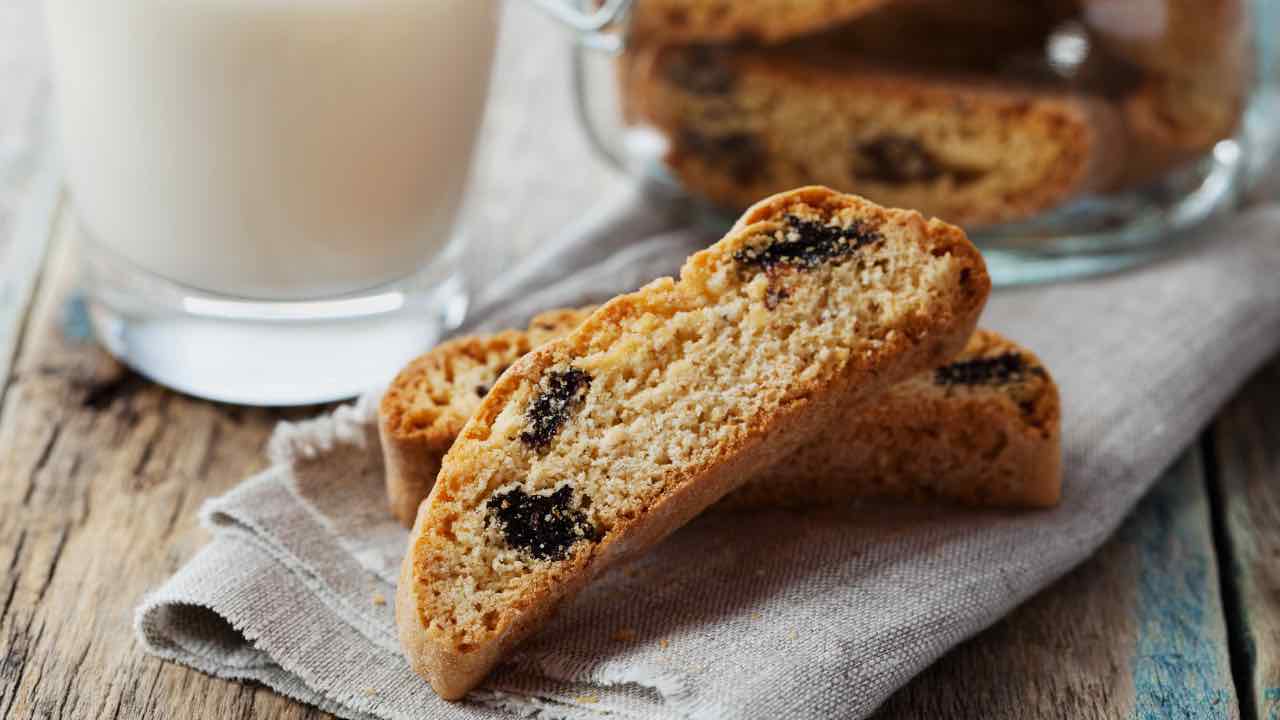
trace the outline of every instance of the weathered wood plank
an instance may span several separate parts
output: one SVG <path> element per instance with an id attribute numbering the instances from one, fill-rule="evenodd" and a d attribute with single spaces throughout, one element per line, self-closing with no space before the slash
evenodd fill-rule
<path id="1" fill-rule="evenodd" d="M 142 656 L 129 634 L 129 614 L 138 596 L 178 566 L 204 539 L 192 519 L 201 498 L 226 488 L 257 466 L 261 442 L 278 414 L 195 402 L 134 379 L 85 341 L 64 310 L 73 253 L 59 244 L 39 299 L 13 391 L 0 416 L 0 539 L 7 586 L 0 586 L 0 637 L 7 654 L 0 668 L 0 717 L 69 716 L 165 717 L 177 714 L 303 717 L 310 712 L 260 689 L 219 681 Z M 996 628 L 960 649 L 890 702 L 885 717 L 1162 717 L 1170 707 L 1184 711 L 1180 717 L 1235 717 L 1217 611 L 1216 580 L 1197 465 L 1192 460 L 1181 464 L 1102 554 Z M 1170 605 L 1165 598 L 1191 597 L 1189 604 Z"/>
<path id="2" fill-rule="evenodd" d="M 1212 430 L 1212 445 L 1217 461 L 1217 496 L 1225 555 L 1229 558 L 1224 570 L 1237 653 L 1244 705 L 1248 710 L 1247 716 L 1261 720 L 1280 720 L 1280 360 L 1259 372 L 1220 415 Z"/>
<path id="3" fill-rule="evenodd" d="M 28 312 L 11 315 L 25 330 L 0 404 L 0 568 L 0 718 L 329 717 L 254 685 L 221 681 L 145 655 L 133 639 L 132 614 L 143 594 L 167 578 L 207 540 L 194 515 L 203 499 L 225 491 L 261 466 L 264 442 L 278 419 L 301 419 L 316 410 L 264 411 L 200 402 L 163 390 L 127 372 L 89 341 L 81 308 L 74 301 L 75 250 L 69 243 L 70 223 L 63 222 L 38 288 L 31 273 L 21 274 L 38 293 Z M 507 40 L 501 50 L 470 201 L 473 229 L 496 267 L 505 266 L 605 194 L 611 182 L 622 182 L 592 158 L 573 120 L 568 101 L 568 47 L 564 37 L 522 2 L 506 9 Z M 548 172 L 539 159 L 556 156 L 559 172 Z M 21 273 L 6 262 L 0 276 L 17 278 Z"/>
<path id="4" fill-rule="evenodd" d="M 305 408 L 285 414 L 198 402 L 157 388 L 125 371 L 86 340 L 76 312 L 66 312 L 73 271 L 74 250 L 60 242 L 49 261 L 0 410 L 0 600 L 0 717 L 324 717 L 256 686 L 221 681 L 144 655 L 133 640 L 130 619 L 138 599 L 189 558 L 207 538 L 194 522 L 195 507 L 261 466 L 261 446 L 277 419 L 307 415 Z M 1205 534 L 1205 505 L 1195 468 L 1184 463 L 1100 555 L 992 630 L 961 648 L 891 700 L 885 717 L 1158 717 L 1170 707 L 1188 717 L 1236 717 L 1217 612 L 1216 571 Z M 508 7 L 491 108 L 479 153 L 468 214 L 473 234 L 485 243 L 503 243 L 508 253 L 488 253 L 496 270 L 560 227 L 620 180 L 592 159 L 569 111 L 566 38 L 521 3 Z M 1170 604 L 1165 597 L 1190 597 L 1189 606 Z"/>
<path id="5" fill-rule="evenodd" d="M 1094 719 L 1239 718 L 1223 618 L 1209 509 L 1200 454 L 1194 450 L 1177 463 L 1098 554 L 989 630 L 952 652 L 890 699 L 877 717 L 885 718 Z"/>
<path id="6" fill-rule="evenodd" d="M 247 715 L 302 718 L 308 711 L 268 691 L 216 680 L 146 657 L 132 639 L 132 610 L 146 590 L 157 585 L 206 540 L 196 524 L 195 509 L 206 496 L 223 491 L 261 466 L 263 441 L 283 413 L 235 408 L 190 400 L 135 378 L 78 333 L 67 333 L 65 309 L 75 272 L 74 251 L 64 230 L 51 253 L 49 270 L 37 296 L 9 392 L 0 410 L 0 562 L 8 569 L 0 583 L 0 717 L 151 717 Z M 286 417 L 299 418 L 308 412 L 296 409 Z"/>

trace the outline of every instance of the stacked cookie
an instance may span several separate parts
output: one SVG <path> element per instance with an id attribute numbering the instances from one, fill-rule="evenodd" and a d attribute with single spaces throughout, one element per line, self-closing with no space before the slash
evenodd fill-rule
<path id="1" fill-rule="evenodd" d="M 1056 387 L 1039 359 L 1029 350 L 990 330 L 977 330 L 960 353 L 944 364 L 891 387 L 870 407 L 854 406 L 802 448 L 715 504 L 714 510 L 808 506 L 875 498 L 942 500 L 971 505 L 1006 507 L 1046 507 L 1056 503 L 1060 489 L 1059 402 Z M 430 492 L 447 451 L 501 374 L 529 350 L 570 333 L 596 308 L 554 310 L 534 317 L 528 329 L 459 338 L 440 345 L 409 364 L 388 387 L 380 407 L 380 428 L 390 512 L 405 526 L 411 526 L 422 501 Z"/>
<path id="2" fill-rule="evenodd" d="M 535 318 L 529 329 L 461 339 L 442 345 L 405 368 L 383 398 L 380 422 L 393 513 L 414 525 L 398 588 L 396 611 L 402 646 L 411 665 L 445 698 L 461 697 L 510 651 L 604 569 L 644 551 L 704 510 L 818 505 L 872 497 L 943 499 L 978 505 L 1045 507 L 1057 502 L 1060 481 L 1059 410 L 1056 388 L 1043 364 L 1029 351 L 993 333 L 974 330 L 991 284 L 981 257 L 957 226 L 811 186 L 774 196 L 754 205 L 719 243 L 687 259 L 678 279 L 664 278 L 597 308 L 561 310 Z"/>
<path id="3" fill-rule="evenodd" d="M 1141 4 L 1126 0 L 783 0 L 638 0 L 619 77 L 627 123 L 657 128 L 668 141 L 664 162 L 684 188 L 723 207 L 740 209 L 762 195 L 814 181 L 854 191 L 889 205 L 917 208 L 972 228 L 1026 219 L 1086 193 L 1138 186 L 1201 154 L 1232 131 L 1238 121 L 1248 78 L 1243 0 L 1156 0 Z"/>

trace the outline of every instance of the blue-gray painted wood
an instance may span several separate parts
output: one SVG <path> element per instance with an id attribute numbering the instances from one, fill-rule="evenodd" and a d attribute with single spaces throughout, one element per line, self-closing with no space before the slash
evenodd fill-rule
<path id="1" fill-rule="evenodd" d="M 1143 720 L 1171 718 L 1238 718 L 1235 688 L 1231 673 L 1229 647 L 1213 540 L 1210 508 L 1200 452 L 1192 452 L 1145 498 L 1114 540 L 1137 549 L 1136 577 L 1138 590 L 1133 611 L 1137 620 L 1137 639 L 1131 663 L 1135 697 L 1133 717 Z"/>
<path id="2" fill-rule="evenodd" d="M 1256 375 L 1221 414 L 1212 431 L 1218 470 L 1217 494 L 1224 554 L 1229 558 L 1225 572 L 1238 675 L 1247 717 L 1263 720 L 1280 720 L 1280 357 Z"/>
<path id="3" fill-rule="evenodd" d="M 1111 539 L 1095 556 L 989 630 L 955 650 L 893 697 L 877 716 L 883 718 L 1003 718 L 1023 720 L 1183 718 L 1189 720 L 1240 718 L 1231 672 L 1204 471 L 1198 451 L 1191 451 L 1170 469 Z"/>

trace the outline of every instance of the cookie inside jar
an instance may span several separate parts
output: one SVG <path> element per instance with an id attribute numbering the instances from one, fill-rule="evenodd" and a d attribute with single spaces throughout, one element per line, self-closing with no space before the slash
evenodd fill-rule
<path id="1" fill-rule="evenodd" d="M 766 194 L 810 183 L 821 183 L 980 229 L 1029 220 L 1083 198 L 1145 188 L 1202 157 L 1238 128 L 1251 77 L 1246 0 L 758 0 L 637 0 L 618 75 L 625 124 L 661 139 L 661 165 L 684 190 L 727 210 L 740 210 Z"/>

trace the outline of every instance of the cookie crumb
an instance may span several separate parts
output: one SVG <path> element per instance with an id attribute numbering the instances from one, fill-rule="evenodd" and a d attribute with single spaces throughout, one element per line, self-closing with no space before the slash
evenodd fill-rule
<path id="1" fill-rule="evenodd" d="M 372 603 L 377 606 L 384 606 L 387 604 L 387 600 L 385 596 L 380 592 L 375 592 L 372 596 Z"/>
<path id="2" fill-rule="evenodd" d="M 762 619 L 762 615 L 761 614 L 757 612 L 753 612 L 752 614 L 751 612 L 751 619 L 757 621 Z"/>
<path id="3" fill-rule="evenodd" d="M 364 694 L 368 696 L 373 696 L 378 694 L 378 689 L 371 686 L 368 686 L 363 689 Z"/>
<path id="4" fill-rule="evenodd" d="M 633 641 L 637 635 L 637 631 L 633 628 L 628 627 L 616 630 L 611 636 L 612 641 L 625 642 Z"/>
<path id="5" fill-rule="evenodd" d="M 575 699 L 578 703 L 585 704 L 594 704 L 599 702 L 600 700 L 599 696 L 592 694 L 578 695 Z"/>
<path id="6" fill-rule="evenodd" d="M 660 648 L 664 649 L 668 648 L 670 644 L 669 640 L 665 639 L 659 639 L 659 644 Z"/>

